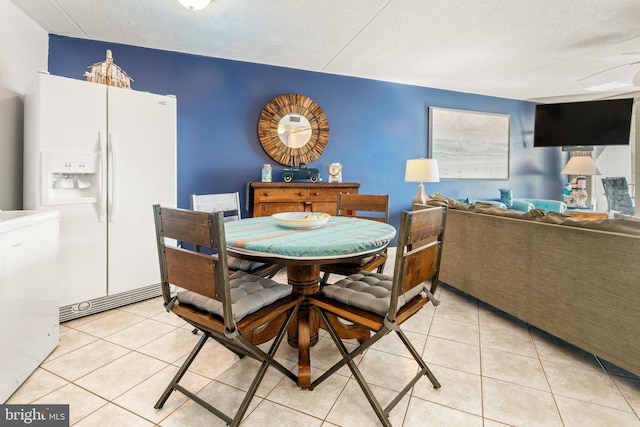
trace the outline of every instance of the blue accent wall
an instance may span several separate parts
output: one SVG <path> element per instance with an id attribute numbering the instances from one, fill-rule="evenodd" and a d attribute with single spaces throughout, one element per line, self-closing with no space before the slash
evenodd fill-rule
<path id="1" fill-rule="evenodd" d="M 559 199 L 562 191 L 561 166 L 562 158 L 560 148 L 533 148 L 534 103 L 321 73 L 80 39 L 51 35 L 49 43 L 49 70 L 51 74 L 81 79 L 88 66 L 104 60 L 107 48 L 112 50 L 114 61 L 134 79 L 132 89 L 176 96 L 178 103 L 178 206 L 189 208 L 189 193 L 239 192 L 243 197 L 247 181 L 260 181 L 262 164 L 269 163 L 274 167 L 273 179 L 280 182 L 284 166 L 275 163 L 261 147 L 257 134 L 257 124 L 262 108 L 275 97 L 287 93 L 299 93 L 314 99 L 325 110 L 330 126 L 330 139 L 322 156 L 310 166 L 319 168 L 325 182 L 327 178 L 326 165 L 335 161 L 343 164 L 343 182 L 361 182 L 360 193 L 389 193 L 391 202 L 391 223 L 397 227 L 401 210 L 409 209 L 418 184 L 403 182 L 406 159 L 428 156 L 428 106 L 510 114 L 510 180 L 449 180 L 438 183 L 425 183 L 426 193 L 439 192 L 450 197 L 499 198 L 499 188 L 513 188 L 515 197 Z"/>

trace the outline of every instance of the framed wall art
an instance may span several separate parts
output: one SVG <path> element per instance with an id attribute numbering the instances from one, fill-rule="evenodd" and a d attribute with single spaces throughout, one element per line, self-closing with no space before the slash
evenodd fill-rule
<path id="1" fill-rule="evenodd" d="M 484 179 L 505 180 L 509 178 L 510 117 L 506 114 L 489 113 L 434 107 L 429 107 L 429 149 L 430 157 L 438 160 L 440 179 Z"/>

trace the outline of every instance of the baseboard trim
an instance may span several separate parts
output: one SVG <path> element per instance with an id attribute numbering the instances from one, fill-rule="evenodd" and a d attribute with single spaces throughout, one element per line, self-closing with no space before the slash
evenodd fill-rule
<path id="1" fill-rule="evenodd" d="M 156 297 L 162 294 L 161 284 L 155 284 L 121 293 L 98 298 L 92 300 L 86 301 L 71 305 L 60 307 L 59 311 L 60 319 L 60 323 L 86 316 L 109 310 Z"/>

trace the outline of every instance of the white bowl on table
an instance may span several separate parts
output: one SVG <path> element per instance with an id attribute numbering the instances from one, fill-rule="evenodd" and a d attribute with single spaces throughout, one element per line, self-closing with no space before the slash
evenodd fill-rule
<path id="1" fill-rule="evenodd" d="M 331 216 L 330 214 L 317 212 L 285 212 L 281 213 L 278 213 L 271 215 L 278 225 L 289 228 L 304 229 L 321 227 L 323 225 L 328 221 Z"/>

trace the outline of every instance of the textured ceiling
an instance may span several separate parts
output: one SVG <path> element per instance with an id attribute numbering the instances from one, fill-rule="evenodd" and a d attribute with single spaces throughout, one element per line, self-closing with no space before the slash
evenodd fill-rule
<path id="1" fill-rule="evenodd" d="M 11 0 L 49 33 L 271 65 L 515 99 L 543 102 L 556 102 L 640 96 L 640 88 L 632 85 L 633 76 L 640 71 L 640 0 L 214 0 L 206 9 L 196 12 L 185 9 L 175 0 Z M 589 91 L 585 88 L 612 83 L 627 85 L 619 89 L 603 91 Z"/>

